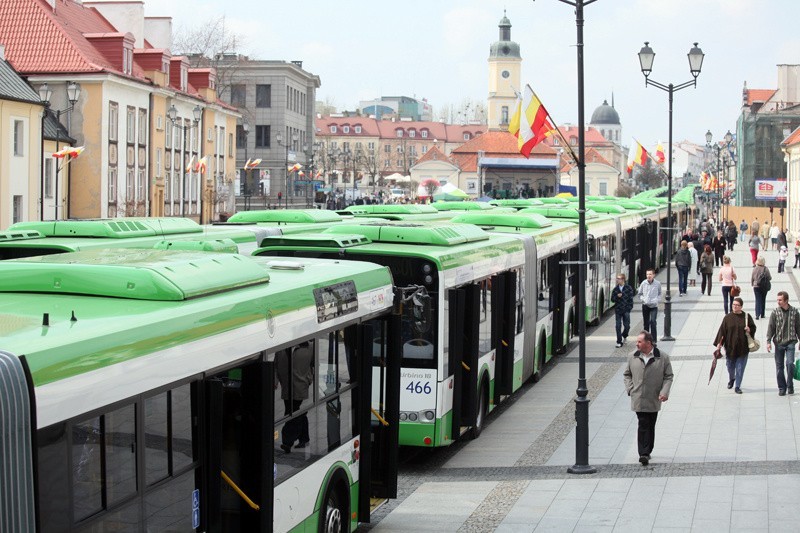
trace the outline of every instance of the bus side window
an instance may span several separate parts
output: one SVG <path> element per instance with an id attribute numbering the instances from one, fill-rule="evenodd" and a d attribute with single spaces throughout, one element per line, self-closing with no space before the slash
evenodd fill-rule
<path id="1" fill-rule="evenodd" d="M 491 283 L 489 279 L 479 281 L 480 293 L 479 332 L 479 355 L 485 354 L 492 350 L 492 322 L 491 299 Z"/>
<path id="2" fill-rule="evenodd" d="M 551 311 L 550 304 L 550 295 L 549 278 L 547 266 L 549 261 L 545 259 L 540 261 L 540 271 L 538 291 L 539 311 L 539 316 L 542 317 L 547 315 Z"/>
<path id="3" fill-rule="evenodd" d="M 516 334 L 522 333 L 524 326 L 525 302 L 525 281 L 521 270 L 517 269 L 516 272 L 516 328 Z"/>

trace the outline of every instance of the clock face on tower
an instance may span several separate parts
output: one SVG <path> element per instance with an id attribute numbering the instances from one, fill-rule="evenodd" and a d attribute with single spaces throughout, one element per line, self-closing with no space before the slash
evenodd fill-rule
<path id="1" fill-rule="evenodd" d="M 507 55 L 510 53 L 510 49 L 509 46 L 506 45 L 501 48 L 503 55 Z"/>
<path id="2" fill-rule="evenodd" d="M 503 70 L 501 74 L 502 77 L 504 78 L 508 78 L 510 75 L 509 71 L 505 70 Z"/>

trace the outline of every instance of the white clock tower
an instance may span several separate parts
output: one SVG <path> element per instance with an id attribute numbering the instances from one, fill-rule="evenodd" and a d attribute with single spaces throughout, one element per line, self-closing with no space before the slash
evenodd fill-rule
<path id="1" fill-rule="evenodd" d="M 520 49 L 518 43 L 511 41 L 511 24 L 504 11 L 504 15 L 499 24 L 499 40 L 490 45 L 489 66 L 488 116 L 487 121 L 489 130 L 507 129 L 509 121 L 515 110 L 517 98 L 515 91 L 522 91 L 520 78 L 521 64 Z"/>

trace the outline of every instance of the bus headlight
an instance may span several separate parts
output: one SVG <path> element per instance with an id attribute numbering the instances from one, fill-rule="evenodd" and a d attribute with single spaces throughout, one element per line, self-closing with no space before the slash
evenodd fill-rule
<path id="1" fill-rule="evenodd" d="M 424 420 L 431 422 L 435 420 L 435 415 L 434 411 L 429 410 L 423 412 L 423 416 Z"/>
<path id="2" fill-rule="evenodd" d="M 399 420 L 402 421 L 406 421 L 408 418 L 408 414 L 405 412 L 400 412 L 399 416 Z"/>
<path id="3" fill-rule="evenodd" d="M 418 420 L 418 414 L 413 412 L 408 414 L 408 420 L 414 422 Z"/>

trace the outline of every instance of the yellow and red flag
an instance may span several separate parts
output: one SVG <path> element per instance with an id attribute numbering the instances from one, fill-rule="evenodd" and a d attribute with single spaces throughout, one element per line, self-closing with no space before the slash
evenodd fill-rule
<path id="1" fill-rule="evenodd" d="M 63 158 L 68 157 L 72 159 L 78 158 L 84 150 L 86 146 L 80 146 L 78 147 L 67 147 L 56 152 L 51 155 L 55 158 Z"/>
<path id="2" fill-rule="evenodd" d="M 662 164 L 663 165 L 665 161 L 665 155 L 663 146 L 661 142 L 662 141 L 659 141 L 656 148 L 655 155 L 655 159 L 658 164 Z"/>
<path id="3" fill-rule="evenodd" d="M 244 166 L 245 171 L 246 170 L 250 170 L 255 168 L 259 166 L 262 161 L 262 159 L 248 159 Z"/>
<path id="4" fill-rule="evenodd" d="M 187 173 L 189 173 L 195 170 L 195 166 L 196 166 L 194 162 L 195 156 L 192 155 L 189 160 L 188 164 L 185 171 Z"/>
<path id="5" fill-rule="evenodd" d="M 296 172 L 302 169 L 302 165 L 298 164 L 300 163 L 295 163 L 294 165 L 290 166 L 287 167 L 287 170 L 289 173 Z"/>
<path id="6" fill-rule="evenodd" d="M 634 143 L 630 149 L 627 167 L 628 173 L 631 173 L 635 165 L 645 166 L 650 158 L 650 154 L 637 140 L 633 139 Z"/>
<path id="7" fill-rule="evenodd" d="M 534 147 L 541 142 L 555 130 L 546 109 L 530 86 L 526 85 L 524 92 L 518 99 L 516 110 L 509 123 L 508 131 L 517 137 L 519 152 L 528 157 Z"/>
<path id="8" fill-rule="evenodd" d="M 201 174 L 205 174 L 207 169 L 208 157 L 209 156 L 204 156 L 198 160 L 195 170 L 195 171 L 200 173 Z"/>

